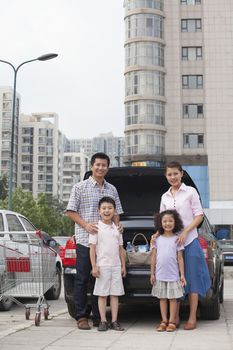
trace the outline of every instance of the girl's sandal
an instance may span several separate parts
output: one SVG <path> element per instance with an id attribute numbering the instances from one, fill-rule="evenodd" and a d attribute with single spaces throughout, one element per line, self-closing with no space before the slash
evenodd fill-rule
<path id="1" fill-rule="evenodd" d="M 166 328 L 166 331 L 169 332 L 173 332 L 177 329 L 176 324 L 177 323 L 169 322 Z"/>
<path id="2" fill-rule="evenodd" d="M 166 331 L 168 324 L 169 323 L 165 321 L 161 321 L 159 325 L 156 329 L 158 332 L 162 332 Z"/>

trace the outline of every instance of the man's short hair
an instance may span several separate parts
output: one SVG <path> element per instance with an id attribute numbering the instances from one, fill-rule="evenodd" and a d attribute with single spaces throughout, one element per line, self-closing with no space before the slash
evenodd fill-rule
<path id="1" fill-rule="evenodd" d="M 91 158 L 91 161 L 90 162 L 93 167 L 94 164 L 96 159 L 103 159 L 107 160 L 108 168 L 110 164 L 110 159 L 108 155 L 102 152 L 97 152 L 99 153 L 95 153 Z"/>

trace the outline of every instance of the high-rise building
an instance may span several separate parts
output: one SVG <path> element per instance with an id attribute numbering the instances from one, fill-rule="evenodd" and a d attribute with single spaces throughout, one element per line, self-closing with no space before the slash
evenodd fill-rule
<path id="1" fill-rule="evenodd" d="M 20 114 L 20 135 L 19 168 L 19 172 L 18 185 L 22 187 L 24 190 L 32 192 L 34 197 L 36 197 L 41 193 L 45 193 L 62 199 L 62 182 L 63 162 L 64 144 L 65 140 L 64 137 L 58 129 L 58 115 L 55 113 L 34 113 L 30 115 Z"/>
<path id="2" fill-rule="evenodd" d="M 132 164 L 140 162 L 150 165 L 160 166 L 164 160 L 165 152 L 165 135 L 166 131 L 165 126 L 165 74 L 166 72 L 164 60 L 165 43 L 164 32 L 164 27 L 165 15 L 163 5 L 163 1 L 130 0 L 125 2 L 125 98 L 125 163 Z"/>
<path id="3" fill-rule="evenodd" d="M 231 175 L 233 171 L 232 153 L 233 147 L 233 139 L 232 135 L 233 125 L 233 27 L 232 23 L 233 13 L 233 0 L 125 0 L 125 55 L 126 59 L 125 74 L 126 95 L 125 100 L 125 134 L 126 138 L 125 155 L 125 161 L 130 165 L 138 164 L 159 166 L 170 160 L 178 160 L 186 168 L 197 184 L 201 194 L 204 207 L 213 224 L 217 223 L 232 224 L 233 204 L 232 184 Z"/>
<path id="4" fill-rule="evenodd" d="M 82 180 L 83 180 L 85 172 L 89 170 L 90 166 L 90 162 L 88 156 L 81 149 L 81 152 L 65 152 L 64 154 L 63 171 L 63 176 L 62 180 L 63 186 L 63 195 L 62 199 L 64 204 L 67 204 L 69 200 L 71 191 L 74 184 Z"/>
<path id="5" fill-rule="evenodd" d="M 119 166 L 123 166 L 124 139 L 123 137 L 115 137 L 111 131 L 107 133 L 102 133 L 98 136 L 91 139 L 75 139 L 67 140 L 67 143 L 65 149 L 66 152 L 80 152 L 81 150 L 90 158 L 95 153 L 100 152 L 104 152 L 109 156 L 110 160 L 110 167 Z"/>
<path id="6" fill-rule="evenodd" d="M 13 89 L 10 87 L 1 86 L 0 89 L 0 175 L 6 174 L 8 177 L 10 172 L 11 152 L 11 147 L 12 125 L 12 117 L 13 95 Z M 20 96 L 17 92 L 16 95 L 15 115 L 14 122 L 14 140 L 13 163 L 12 186 L 13 190 L 16 186 L 17 182 L 18 154 L 18 144 L 19 122 L 20 100 Z"/>

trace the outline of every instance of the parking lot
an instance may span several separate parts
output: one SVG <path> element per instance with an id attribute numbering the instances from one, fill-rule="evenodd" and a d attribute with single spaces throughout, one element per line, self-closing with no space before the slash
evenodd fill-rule
<path id="1" fill-rule="evenodd" d="M 30 349 L 40 350 L 45 349 L 49 350 L 74 349 L 83 350 L 94 349 L 110 349 L 114 350 L 119 349 L 127 349 L 186 350 L 205 350 L 233 350 L 233 267 L 225 267 L 225 290 L 224 295 L 225 299 L 224 303 L 221 307 L 221 316 L 219 320 L 215 321 L 198 321 L 198 328 L 192 331 L 184 331 L 181 326 L 175 333 L 159 333 L 155 331 L 155 326 L 160 320 L 159 313 L 159 309 L 148 306 L 130 306 L 122 305 L 120 309 L 120 320 L 125 328 L 125 332 L 108 331 L 102 334 L 95 329 L 88 331 L 81 331 L 77 329 L 75 322 L 65 311 L 65 303 L 63 298 L 57 301 L 51 302 L 51 313 L 50 320 L 46 321 L 42 321 L 40 327 L 34 327 L 33 320 L 25 321 L 23 310 L 15 305 L 13 312 L 1 313 L 0 330 L 0 334 L 1 350 L 13 350 Z M 185 320 L 186 314 L 186 310 L 182 308 L 182 324 Z"/>

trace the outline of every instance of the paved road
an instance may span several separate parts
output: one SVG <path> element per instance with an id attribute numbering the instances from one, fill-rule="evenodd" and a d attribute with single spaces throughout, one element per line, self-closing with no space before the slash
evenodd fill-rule
<path id="1" fill-rule="evenodd" d="M 225 279 L 224 303 L 221 308 L 221 316 L 219 320 L 215 321 L 199 321 L 197 330 L 190 331 L 184 331 L 182 327 L 173 333 L 159 333 L 154 330 L 155 325 L 159 322 L 159 315 L 158 308 L 154 309 L 151 307 L 131 307 L 122 306 L 120 310 L 120 318 L 126 330 L 125 332 L 108 331 L 100 334 L 95 328 L 90 331 L 81 331 L 76 328 L 75 320 L 71 319 L 64 309 L 64 301 L 62 298 L 57 305 L 51 306 L 51 319 L 47 321 L 42 321 L 40 327 L 35 327 L 32 321 L 24 321 L 23 312 L 19 313 L 18 307 L 14 311 L 3 317 L 10 318 L 10 322 L 5 319 L 5 328 L 0 328 L 0 350 L 40 350 L 44 349 L 49 350 L 72 350 L 76 349 L 81 350 L 117 350 L 140 349 L 147 350 L 151 349 L 162 350 L 233 350 L 233 279 Z M 0 315 L 1 319 L 0 326 L 2 322 L 2 312 Z M 183 311 L 183 317 L 185 317 L 184 309 Z"/>

